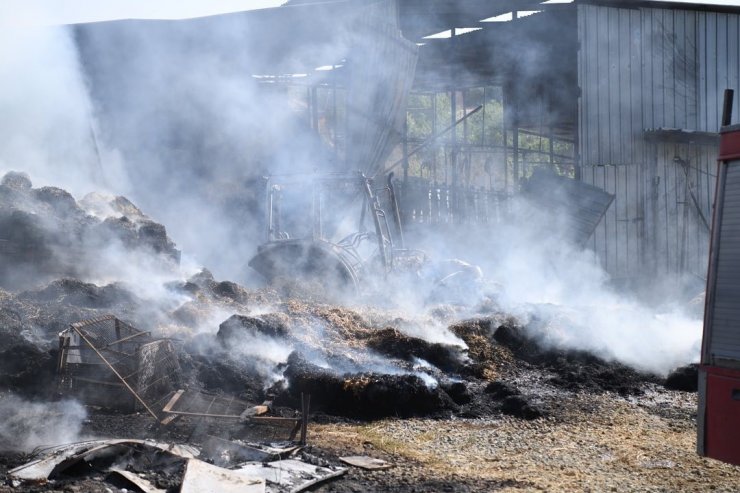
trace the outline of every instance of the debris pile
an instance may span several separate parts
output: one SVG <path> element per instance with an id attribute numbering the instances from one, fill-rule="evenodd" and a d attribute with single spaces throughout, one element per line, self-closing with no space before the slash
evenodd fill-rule
<path id="1" fill-rule="evenodd" d="M 36 452 L 31 461 L 12 469 L 8 473 L 11 485 L 18 487 L 45 482 L 52 487 L 63 487 L 71 483 L 91 491 L 104 491 L 107 486 L 149 493 L 165 492 L 198 493 L 206 491 L 271 493 L 300 492 L 320 482 L 340 476 L 346 472 L 346 468 L 329 464 L 301 452 L 299 447 L 279 443 L 257 447 L 236 442 L 223 442 L 217 447 L 211 442 L 204 450 L 191 445 L 176 445 L 150 440 L 121 439 L 117 440 L 95 440 L 48 448 Z M 224 452 L 242 452 L 226 459 Z"/>
<path id="2" fill-rule="evenodd" d="M 258 491 L 294 491 L 343 472 L 338 462 L 327 463 L 299 452 L 298 444 L 305 441 L 309 420 L 373 420 L 387 417 L 486 418 L 507 415 L 526 420 L 559 416 L 566 395 L 610 393 L 634 397 L 659 384 L 682 390 L 695 390 L 695 367 L 681 368 L 665 380 L 583 352 L 555 350 L 530 337 L 526 326 L 496 308 L 495 299 L 484 299 L 474 307 L 438 304 L 411 314 L 367 306 L 332 306 L 309 299 L 283 298 L 271 289 L 251 290 L 230 281 L 219 281 L 206 269 L 188 276 L 177 267 L 179 253 L 163 226 L 153 222 L 125 198 L 90 195 L 78 202 L 64 190 L 47 187 L 35 189 L 26 175 L 9 172 L 0 183 L 0 280 L 0 390 L 43 402 L 60 397 L 80 399 L 90 410 L 83 430 L 95 437 L 117 437 L 45 449 L 25 466 L 16 458 L 9 482 L 46 480 L 55 489 L 72 481 L 94 490 L 96 480 L 151 491 L 199 491 L 203 481 L 219 483 L 221 492 L 233 487 Z M 120 279 L 107 263 L 113 250 L 120 268 L 136 254 L 145 266 L 159 265 L 171 275 Z M 374 468 L 373 462 L 349 457 L 346 462 Z"/>

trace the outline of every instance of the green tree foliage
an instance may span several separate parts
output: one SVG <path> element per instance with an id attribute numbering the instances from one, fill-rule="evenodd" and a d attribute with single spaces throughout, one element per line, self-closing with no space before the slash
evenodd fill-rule
<path id="1" fill-rule="evenodd" d="M 410 149 L 433 136 L 481 105 L 482 109 L 465 120 L 454 129 L 441 136 L 426 148 L 409 158 L 409 175 L 449 184 L 455 181 L 461 185 L 490 188 L 503 188 L 514 182 L 514 134 L 510 128 L 505 132 L 505 114 L 501 87 L 477 87 L 456 92 L 420 93 L 410 94 L 407 110 L 407 133 Z M 553 138 L 553 159 L 550 163 L 550 141 L 544 129 L 545 135 L 535 135 L 522 131 L 519 135 L 519 177 L 527 177 L 536 166 L 547 166 L 562 174 L 573 175 L 573 143 Z M 452 97 L 455 98 L 455 114 L 452 113 Z"/>

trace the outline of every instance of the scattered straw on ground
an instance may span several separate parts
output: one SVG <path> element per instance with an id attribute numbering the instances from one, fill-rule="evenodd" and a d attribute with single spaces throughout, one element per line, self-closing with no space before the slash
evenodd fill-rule
<path id="1" fill-rule="evenodd" d="M 506 418 L 487 420 L 389 420 L 363 425 L 316 425 L 312 427 L 311 440 L 315 445 L 340 453 L 364 453 L 387 458 L 399 466 L 388 474 L 403 476 L 414 475 L 422 479 L 456 476 L 469 479 L 514 480 L 521 484 L 506 490 L 581 491 L 740 491 L 740 468 L 700 457 L 695 452 L 696 430 L 693 422 L 685 417 L 664 417 L 644 406 L 609 395 L 573 397 L 597 401 L 586 407 L 599 410 L 564 420 L 548 420 L 524 421 Z M 695 400 L 695 396 L 680 396 L 683 402 Z"/>

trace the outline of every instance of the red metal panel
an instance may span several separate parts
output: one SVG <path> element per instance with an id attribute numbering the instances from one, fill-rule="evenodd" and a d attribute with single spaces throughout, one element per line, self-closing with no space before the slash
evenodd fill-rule
<path id="1" fill-rule="evenodd" d="M 736 159 L 740 159 L 740 130 L 732 130 L 734 131 L 724 132 L 721 135 L 719 158 L 720 161 L 727 161 Z"/>
<path id="2" fill-rule="evenodd" d="M 740 465 L 740 370 L 712 367 L 703 367 L 707 374 L 705 401 L 706 402 L 705 417 L 704 449 L 706 456 L 730 463 Z"/>

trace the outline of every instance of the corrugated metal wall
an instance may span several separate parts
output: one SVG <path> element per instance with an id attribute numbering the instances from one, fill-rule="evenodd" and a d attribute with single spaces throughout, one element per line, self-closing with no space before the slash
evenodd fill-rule
<path id="1" fill-rule="evenodd" d="M 719 126 L 722 96 L 725 87 L 740 89 L 740 15 L 665 9 L 628 9 L 582 4 L 578 6 L 580 100 L 579 105 L 579 142 L 583 181 L 599 186 L 617 197 L 591 240 L 591 246 L 600 256 L 608 272 L 616 277 L 638 277 L 664 272 L 687 272 L 703 278 L 706 272 L 708 233 L 703 219 L 710 219 L 717 151 L 716 146 L 648 142 L 644 137 L 644 129 L 669 128 L 716 132 Z M 740 100 L 735 103 L 735 114 L 740 116 Z"/>
<path id="2" fill-rule="evenodd" d="M 740 357 L 740 333 L 738 329 L 737 322 L 740 317 L 740 306 L 736 300 L 739 286 L 738 279 L 740 272 L 740 214 L 740 159 L 727 164 L 726 172 L 722 185 L 724 189 L 720 196 L 723 203 L 719 223 L 719 236 L 714 237 L 719 240 L 715 248 L 716 258 L 714 284 L 709 286 L 714 302 L 710 307 L 711 312 L 707 317 L 711 325 L 705 330 L 705 334 L 709 334 L 707 353 L 709 364 L 725 366 L 718 359 L 727 359 L 736 364 Z"/>
<path id="3" fill-rule="evenodd" d="M 697 13 L 697 26 L 698 38 L 697 49 L 700 61 L 698 75 L 699 103 L 699 116 L 698 129 L 714 132 L 718 131 L 721 118 L 723 91 L 727 88 L 735 89 L 736 95 L 733 111 L 735 118 L 740 117 L 740 97 L 736 94 L 740 88 L 740 15 L 734 14 L 722 14 L 707 12 Z"/>

